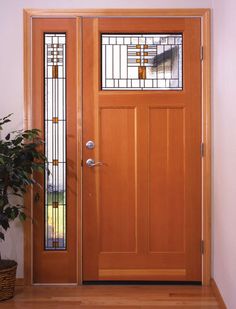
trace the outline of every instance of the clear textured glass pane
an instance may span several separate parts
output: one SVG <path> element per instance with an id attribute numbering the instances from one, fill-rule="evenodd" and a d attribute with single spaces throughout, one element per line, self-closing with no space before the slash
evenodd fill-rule
<path id="1" fill-rule="evenodd" d="M 101 40 L 102 44 L 102 90 L 182 90 L 183 81 L 182 80 L 183 76 L 182 69 L 183 65 L 182 46 L 182 34 L 102 34 Z"/>
<path id="2" fill-rule="evenodd" d="M 48 159 L 48 167 L 50 175 L 45 174 L 45 250 L 66 250 L 66 160 L 66 74 L 65 62 L 66 52 L 66 34 L 44 34 L 45 54 L 44 62 L 45 78 L 44 90 L 45 92 L 45 153 Z"/>

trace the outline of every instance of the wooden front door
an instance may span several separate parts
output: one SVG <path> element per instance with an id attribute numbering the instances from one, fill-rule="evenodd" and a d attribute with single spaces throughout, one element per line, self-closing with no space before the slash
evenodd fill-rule
<path id="1" fill-rule="evenodd" d="M 201 281 L 201 151 L 201 74 L 200 55 L 201 33 L 200 18 L 84 18 L 83 23 L 83 280 L 152 280 Z M 94 148 L 86 147 L 88 141 L 94 141 Z M 126 66 L 127 72 L 123 71 L 122 65 Z M 153 74 L 157 74 L 156 79 L 152 79 Z M 127 52 L 126 60 L 122 53 Z"/>

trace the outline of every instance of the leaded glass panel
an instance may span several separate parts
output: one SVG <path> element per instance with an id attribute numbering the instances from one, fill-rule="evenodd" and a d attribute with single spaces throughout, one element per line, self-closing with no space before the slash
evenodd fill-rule
<path id="1" fill-rule="evenodd" d="M 182 90 L 183 83 L 182 78 L 182 34 L 102 34 L 102 90 Z"/>
<path id="2" fill-rule="evenodd" d="M 44 86 L 45 96 L 45 104 L 44 108 L 45 112 L 45 153 L 48 159 L 48 167 L 50 175 L 45 174 L 45 250 L 66 250 L 66 209 L 67 205 L 66 200 L 66 35 L 62 33 L 44 33 L 45 62 L 44 71 L 45 82 Z"/>

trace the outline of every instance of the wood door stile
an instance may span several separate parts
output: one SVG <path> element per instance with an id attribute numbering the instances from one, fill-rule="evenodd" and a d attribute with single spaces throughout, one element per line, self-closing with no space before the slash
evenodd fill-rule
<path id="1" fill-rule="evenodd" d="M 83 167 L 83 280 L 148 280 L 201 281 L 201 254 L 200 250 L 201 234 L 201 156 L 200 152 L 201 136 L 201 66 L 200 62 L 201 24 L 200 18 L 170 18 L 166 19 L 158 18 L 145 19 L 141 18 L 83 18 L 83 145 L 89 140 L 95 140 L 95 149 L 83 149 L 84 162 L 89 158 L 104 162 L 103 166 L 93 168 Z M 183 90 L 173 91 L 118 91 L 101 90 L 101 33 L 183 33 Z"/>
<path id="2" fill-rule="evenodd" d="M 76 19 L 46 19 L 34 18 L 32 24 L 32 87 L 32 99 L 33 103 L 32 122 L 33 127 L 41 128 L 44 136 L 44 44 L 44 32 L 55 33 L 53 32 L 66 33 L 67 46 L 66 57 L 67 70 L 66 83 L 66 100 L 67 104 L 66 108 L 67 120 L 67 147 L 66 151 L 67 155 L 67 229 L 66 233 L 67 241 L 67 247 L 65 251 L 55 250 L 44 250 L 44 200 L 42 191 L 38 188 L 34 189 L 34 193 L 39 192 L 41 199 L 33 209 L 33 216 L 34 220 L 33 229 L 33 283 L 73 283 L 77 282 L 77 236 L 76 201 L 77 183 L 76 179 L 77 161 L 77 117 L 76 112 L 77 108 L 76 103 L 77 94 L 76 73 Z M 44 181 L 43 176 L 37 176 L 40 183 L 44 186 Z"/>

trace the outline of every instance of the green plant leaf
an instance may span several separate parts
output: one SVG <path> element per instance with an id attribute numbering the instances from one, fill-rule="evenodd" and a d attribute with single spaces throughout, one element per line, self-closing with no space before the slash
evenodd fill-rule
<path id="1" fill-rule="evenodd" d="M 5 138 L 7 140 L 11 139 L 10 138 L 10 133 L 8 133 Z"/>
<path id="2" fill-rule="evenodd" d="M 19 218 L 21 222 L 25 221 L 26 219 L 26 214 L 22 212 L 19 213 Z"/>
<path id="3" fill-rule="evenodd" d="M 48 171 L 47 164 L 47 159 L 43 151 L 42 145 L 45 143 L 40 136 L 42 132 L 38 129 L 34 128 L 30 130 L 19 130 L 8 133 L 5 137 L 5 139 L 0 139 L 0 226 L 6 231 L 9 227 L 9 221 L 18 217 L 22 222 L 27 218 L 23 210 L 23 206 L 13 202 L 9 197 L 14 195 L 22 198 L 27 191 L 28 186 L 40 185 L 37 181 L 38 177 L 35 177 L 38 172 L 43 173 L 44 171 Z M 0 129 L 2 129 L 5 124 L 11 121 L 10 118 L 12 114 L 10 114 L 5 117 L 0 119 Z M 8 190 L 10 188 L 13 190 L 10 194 Z"/>
<path id="4" fill-rule="evenodd" d="M 9 114 L 1 119 L 0 120 L 4 120 L 12 116 L 14 114 L 12 113 Z"/>
<path id="5" fill-rule="evenodd" d="M 3 233 L 1 231 L 0 233 L 0 239 L 5 240 L 5 237 Z"/>
<path id="6" fill-rule="evenodd" d="M 11 207 L 7 207 L 4 209 L 4 213 L 7 217 L 9 220 L 11 217 L 11 211 L 12 213 Z"/>
<path id="7" fill-rule="evenodd" d="M 13 220 L 18 217 L 19 213 L 19 209 L 16 207 L 12 207 L 11 215 L 11 219 Z"/>
<path id="8" fill-rule="evenodd" d="M 9 228 L 9 221 L 6 215 L 5 215 L 1 213 L 0 214 L 0 227 L 1 225 L 3 229 L 6 230 Z"/>
<path id="9" fill-rule="evenodd" d="M 23 140 L 23 137 L 20 136 L 18 137 L 14 140 L 13 139 L 13 143 L 15 146 L 20 144 Z"/>

